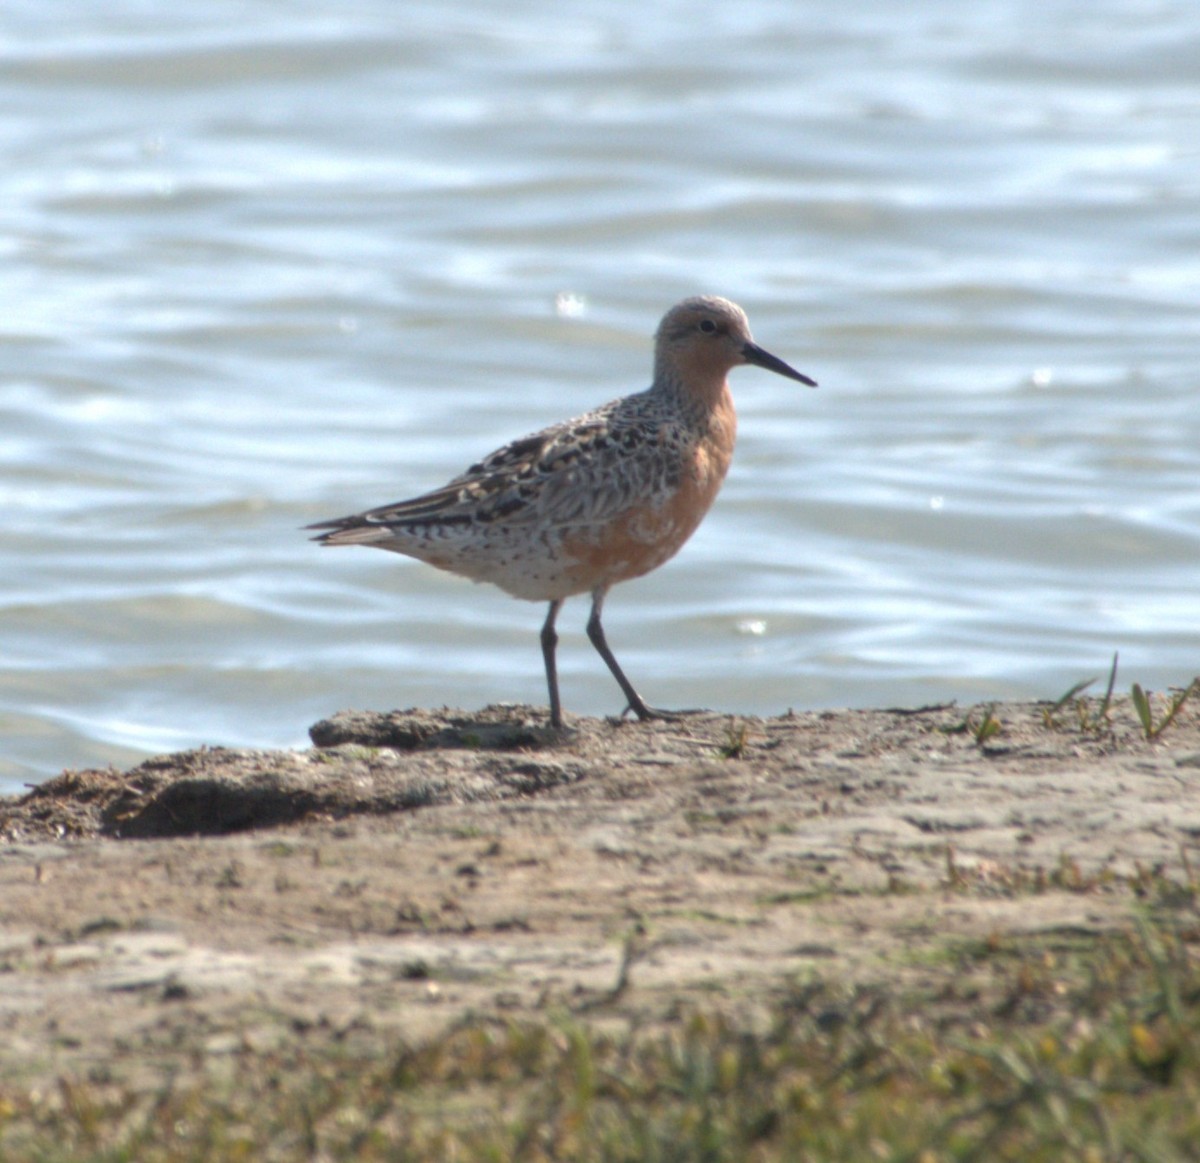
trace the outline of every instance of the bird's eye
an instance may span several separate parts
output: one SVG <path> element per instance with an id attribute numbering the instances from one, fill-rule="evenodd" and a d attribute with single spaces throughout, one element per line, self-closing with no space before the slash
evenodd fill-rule
<path id="1" fill-rule="evenodd" d="M 717 329 L 716 325 L 712 319 L 704 319 L 699 325 L 701 331 L 709 334 L 714 333 Z"/>

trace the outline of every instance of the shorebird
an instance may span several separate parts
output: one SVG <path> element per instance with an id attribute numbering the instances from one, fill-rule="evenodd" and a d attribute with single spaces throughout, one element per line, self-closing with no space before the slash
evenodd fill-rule
<path id="1" fill-rule="evenodd" d="M 737 422 L 726 374 L 737 365 L 753 364 L 815 388 L 816 382 L 754 343 L 744 310 L 715 295 L 687 298 L 666 312 L 656 333 L 652 386 L 512 442 L 474 464 L 443 487 L 414 498 L 308 527 L 327 531 L 312 539 L 328 546 L 365 545 L 400 553 L 478 582 L 489 582 L 516 598 L 550 603 L 540 637 L 549 695 L 551 727 L 563 727 L 556 664 L 556 619 L 566 598 L 589 591 L 593 600 L 586 632 L 640 720 L 672 716 L 647 705 L 624 674 L 606 640 L 600 617 L 609 588 L 660 567 L 683 546 L 710 508 L 731 465 Z"/>

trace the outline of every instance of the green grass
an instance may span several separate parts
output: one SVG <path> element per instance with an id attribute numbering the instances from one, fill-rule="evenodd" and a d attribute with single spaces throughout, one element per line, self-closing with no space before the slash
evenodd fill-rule
<path id="1" fill-rule="evenodd" d="M 1098 737 L 1112 737 L 1114 729 L 1112 717 L 1114 692 L 1120 654 L 1114 652 L 1104 696 L 1098 702 L 1084 696 L 1084 692 L 1099 679 L 1094 678 L 1078 682 L 1052 704 L 1045 705 L 1042 710 L 1043 722 L 1048 729 L 1064 727 L 1062 711 L 1074 709 L 1078 727 L 1082 734 Z M 1163 705 L 1161 717 L 1156 718 L 1153 692 L 1146 691 L 1138 682 L 1133 683 L 1130 692 L 1130 700 L 1147 742 L 1156 742 L 1174 722 L 1192 695 L 1200 692 L 1200 675 L 1187 685 L 1159 698 Z"/>
<path id="2" fill-rule="evenodd" d="M 957 724 L 941 728 L 943 734 L 969 734 L 978 747 L 985 748 L 989 741 L 1003 731 L 1003 724 L 994 714 L 994 704 L 983 709 L 982 714 L 977 717 L 974 708 Z"/>
<path id="3" fill-rule="evenodd" d="M 1186 906 L 1105 937 L 1072 936 L 1056 947 L 1004 937 L 955 952 L 925 995 L 810 980 L 779 987 L 756 1014 L 736 1017 L 716 1008 L 691 1006 L 654 1025 L 617 1018 L 612 1011 L 525 1020 L 470 1019 L 427 1043 L 359 1054 L 330 1039 L 275 1052 L 245 1051 L 164 1079 L 156 1091 L 132 1091 L 99 1075 L 34 1087 L 0 1086 L 0 1157 L 8 1163 L 180 1163 L 184 1161 L 407 1160 L 751 1161 L 877 1160 L 934 1163 L 945 1160 L 1019 1161 L 1200 1160 L 1200 968 L 1193 945 L 1200 936 L 1194 907 Z"/>
<path id="4" fill-rule="evenodd" d="M 723 759 L 734 760 L 743 758 L 746 753 L 750 731 L 749 724 L 743 722 L 739 724 L 732 716 L 726 728 L 726 740 L 718 749 L 718 755 Z"/>
<path id="5" fill-rule="evenodd" d="M 1196 677 L 1187 687 L 1177 691 L 1169 697 L 1161 719 L 1155 722 L 1152 700 L 1152 692 L 1145 692 L 1139 683 L 1134 683 L 1131 692 L 1132 701 L 1147 740 L 1153 742 L 1171 725 L 1192 693 L 1200 689 L 1200 677 Z"/>

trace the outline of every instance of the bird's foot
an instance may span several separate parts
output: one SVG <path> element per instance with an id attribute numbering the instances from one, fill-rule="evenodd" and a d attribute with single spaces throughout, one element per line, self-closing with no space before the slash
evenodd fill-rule
<path id="1" fill-rule="evenodd" d="M 676 721 L 691 715 L 703 713 L 700 708 L 674 710 L 652 707 L 640 702 L 638 705 L 627 704 L 618 719 L 623 720 L 632 713 L 641 721 L 661 720 L 666 721 Z"/>

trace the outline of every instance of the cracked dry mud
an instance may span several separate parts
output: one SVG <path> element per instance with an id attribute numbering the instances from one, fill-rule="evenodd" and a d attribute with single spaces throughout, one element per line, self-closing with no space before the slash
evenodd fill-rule
<path id="1" fill-rule="evenodd" d="M 314 748 L 299 752 L 204 749 L 152 759 L 129 771 L 66 772 L 22 796 L 0 801 L 0 1029 L 0 1071 L 11 1080 L 84 1072 L 152 1085 L 159 1071 L 320 1037 L 373 1043 L 419 1040 L 469 1013 L 519 1017 L 564 1011 L 653 1024 L 692 1000 L 748 1012 L 795 980 L 884 983 L 933 998 L 956 969 L 943 954 L 956 941 L 1111 930 L 1127 923 L 1135 904 L 1126 879 L 1156 869 L 1185 882 L 1200 868 L 1200 717 L 1190 705 L 1157 742 L 1147 742 L 1128 703 L 1117 703 L 1109 732 L 1085 732 L 1071 707 L 1048 720 L 1045 705 L 1007 704 L 993 709 L 1004 730 L 980 746 L 964 707 L 796 713 L 766 720 L 710 713 L 650 724 L 572 718 L 564 735 L 551 735 L 534 707 L 340 714 L 313 727 Z"/>

